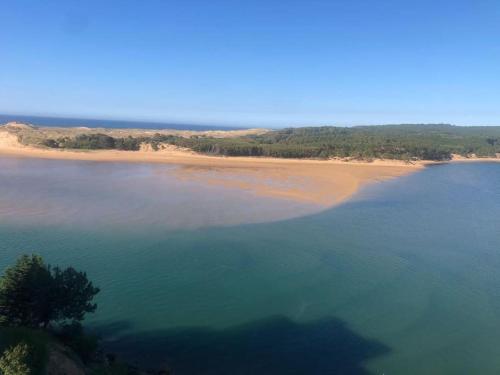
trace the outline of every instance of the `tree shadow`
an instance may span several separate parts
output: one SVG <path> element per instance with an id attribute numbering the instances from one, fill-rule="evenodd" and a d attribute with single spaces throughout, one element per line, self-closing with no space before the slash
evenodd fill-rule
<path id="1" fill-rule="evenodd" d="M 199 327 L 174 329 L 130 334 L 115 332 L 117 339 L 107 340 L 113 330 L 112 326 L 95 326 L 91 329 L 103 334 L 103 344 L 106 350 L 113 352 L 132 364 L 148 369 L 169 368 L 173 374 L 204 374 L 208 375 L 241 374 L 369 374 L 363 366 L 366 361 L 388 353 L 391 349 L 380 342 L 364 338 L 352 331 L 343 321 L 333 318 L 328 318 L 306 323 L 298 323 L 281 316 L 278 316 L 220 330 Z M 114 328 L 127 330 L 127 323 L 114 324 Z"/>

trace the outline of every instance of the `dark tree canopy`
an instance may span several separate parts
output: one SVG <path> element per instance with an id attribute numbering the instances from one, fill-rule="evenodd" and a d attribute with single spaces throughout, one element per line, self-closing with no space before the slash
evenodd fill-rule
<path id="1" fill-rule="evenodd" d="M 58 267 L 52 268 L 44 263 L 43 259 L 37 255 L 24 255 L 19 258 L 14 266 L 8 268 L 0 279 L 0 324 L 11 326 L 21 326 L 34 327 L 47 326 L 50 322 L 79 321 L 83 320 L 86 313 L 94 312 L 97 306 L 92 301 L 94 297 L 99 291 L 87 278 L 86 274 L 70 267 L 63 270 Z"/>
<path id="2" fill-rule="evenodd" d="M 74 268 L 70 267 L 63 270 L 57 267 L 52 270 L 52 274 L 57 294 L 55 300 L 57 308 L 54 312 L 53 320 L 69 320 L 80 321 L 84 319 L 85 312 L 94 312 L 97 306 L 92 301 L 93 297 L 100 291 L 95 287 L 88 280 L 85 273 L 76 271 Z"/>

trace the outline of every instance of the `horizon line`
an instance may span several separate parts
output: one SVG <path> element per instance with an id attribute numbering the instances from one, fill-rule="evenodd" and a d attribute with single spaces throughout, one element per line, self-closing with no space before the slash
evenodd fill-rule
<path id="1" fill-rule="evenodd" d="M 445 125 L 461 127 L 498 127 L 499 125 L 465 125 L 448 122 L 398 122 L 376 123 L 340 123 L 318 124 L 309 125 L 305 124 L 301 125 L 288 125 L 284 124 L 276 125 L 259 125 L 255 124 L 251 125 L 238 124 L 238 125 L 222 121 L 220 123 L 216 122 L 206 122 L 186 121 L 164 120 L 140 118 L 122 118 L 102 116 L 104 117 L 71 115 L 49 114 L 40 114 L 10 113 L 0 112 L 0 117 L 17 117 L 66 120 L 84 120 L 96 122 L 101 121 L 132 123 L 146 123 L 162 125 L 175 125 L 199 127 L 241 128 L 246 129 L 254 128 L 267 129 L 306 128 L 307 127 L 344 127 L 383 126 L 412 125 Z"/>

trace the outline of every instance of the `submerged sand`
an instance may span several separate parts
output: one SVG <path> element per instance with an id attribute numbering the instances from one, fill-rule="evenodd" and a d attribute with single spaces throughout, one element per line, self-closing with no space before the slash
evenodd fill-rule
<path id="1" fill-rule="evenodd" d="M 137 162 L 173 164 L 181 166 L 176 173 L 179 178 L 196 180 L 203 183 L 219 185 L 251 191 L 259 195 L 284 198 L 328 206 L 340 203 L 350 197 L 362 186 L 374 182 L 405 175 L 423 168 L 423 163 L 409 164 L 396 161 L 385 161 L 361 162 L 334 160 L 328 161 L 248 157 L 222 157 L 201 155 L 187 150 L 174 147 L 167 147 L 159 152 L 146 149 L 139 151 L 119 151 L 115 150 L 81 151 L 58 150 L 26 146 L 18 142 L 17 136 L 6 131 L 0 130 L 0 154 L 21 157 L 72 160 L 82 160 L 112 162 Z"/>

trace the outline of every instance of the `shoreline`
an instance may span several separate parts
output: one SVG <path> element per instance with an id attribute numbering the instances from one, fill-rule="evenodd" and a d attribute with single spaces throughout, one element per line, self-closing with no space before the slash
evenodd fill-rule
<path id="1" fill-rule="evenodd" d="M 326 208 L 339 204 L 347 200 L 361 188 L 369 184 L 411 174 L 431 165 L 460 162 L 500 162 L 500 159 L 490 158 L 467 158 L 457 157 L 450 161 L 444 162 L 421 161 L 410 163 L 394 160 L 375 160 L 371 162 L 339 159 L 325 160 L 271 158 L 251 157 L 228 157 L 204 155 L 172 146 L 159 151 L 146 150 L 134 151 L 104 150 L 54 150 L 22 145 L 14 134 L 0 131 L 0 156 L 44 159 L 107 162 L 152 163 L 166 164 L 180 166 L 175 172 L 178 178 L 192 180 L 205 184 L 225 186 L 229 188 L 246 190 L 262 196 L 268 196 L 314 204 Z"/>
<path id="2" fill-rule="evenodd" d="M 84 151 L 44 149 L 20 144 L 16 136 L 7 132 L 0 132 L 0 155 L 15 157 L 45 159 L 108 162 L 158 163 L 180 166 L 175 172 L 178 178 L 187 179 L 205 184 L 216 185 L 249 191 L 258 195 L 292 200 L 317 205 L 323 209 L 343 202 L 357 192 L 359 188 L 368 184 L 405 175 L 422 169 L 426 163 L 409 164 L 404 162 L 377 160 L 369 163 L 357 161 L 285 159 L 276 158 L 208 156 L 170 146 L 160 151 L 143 150 L 137 151 L 99 150 Z"/>

